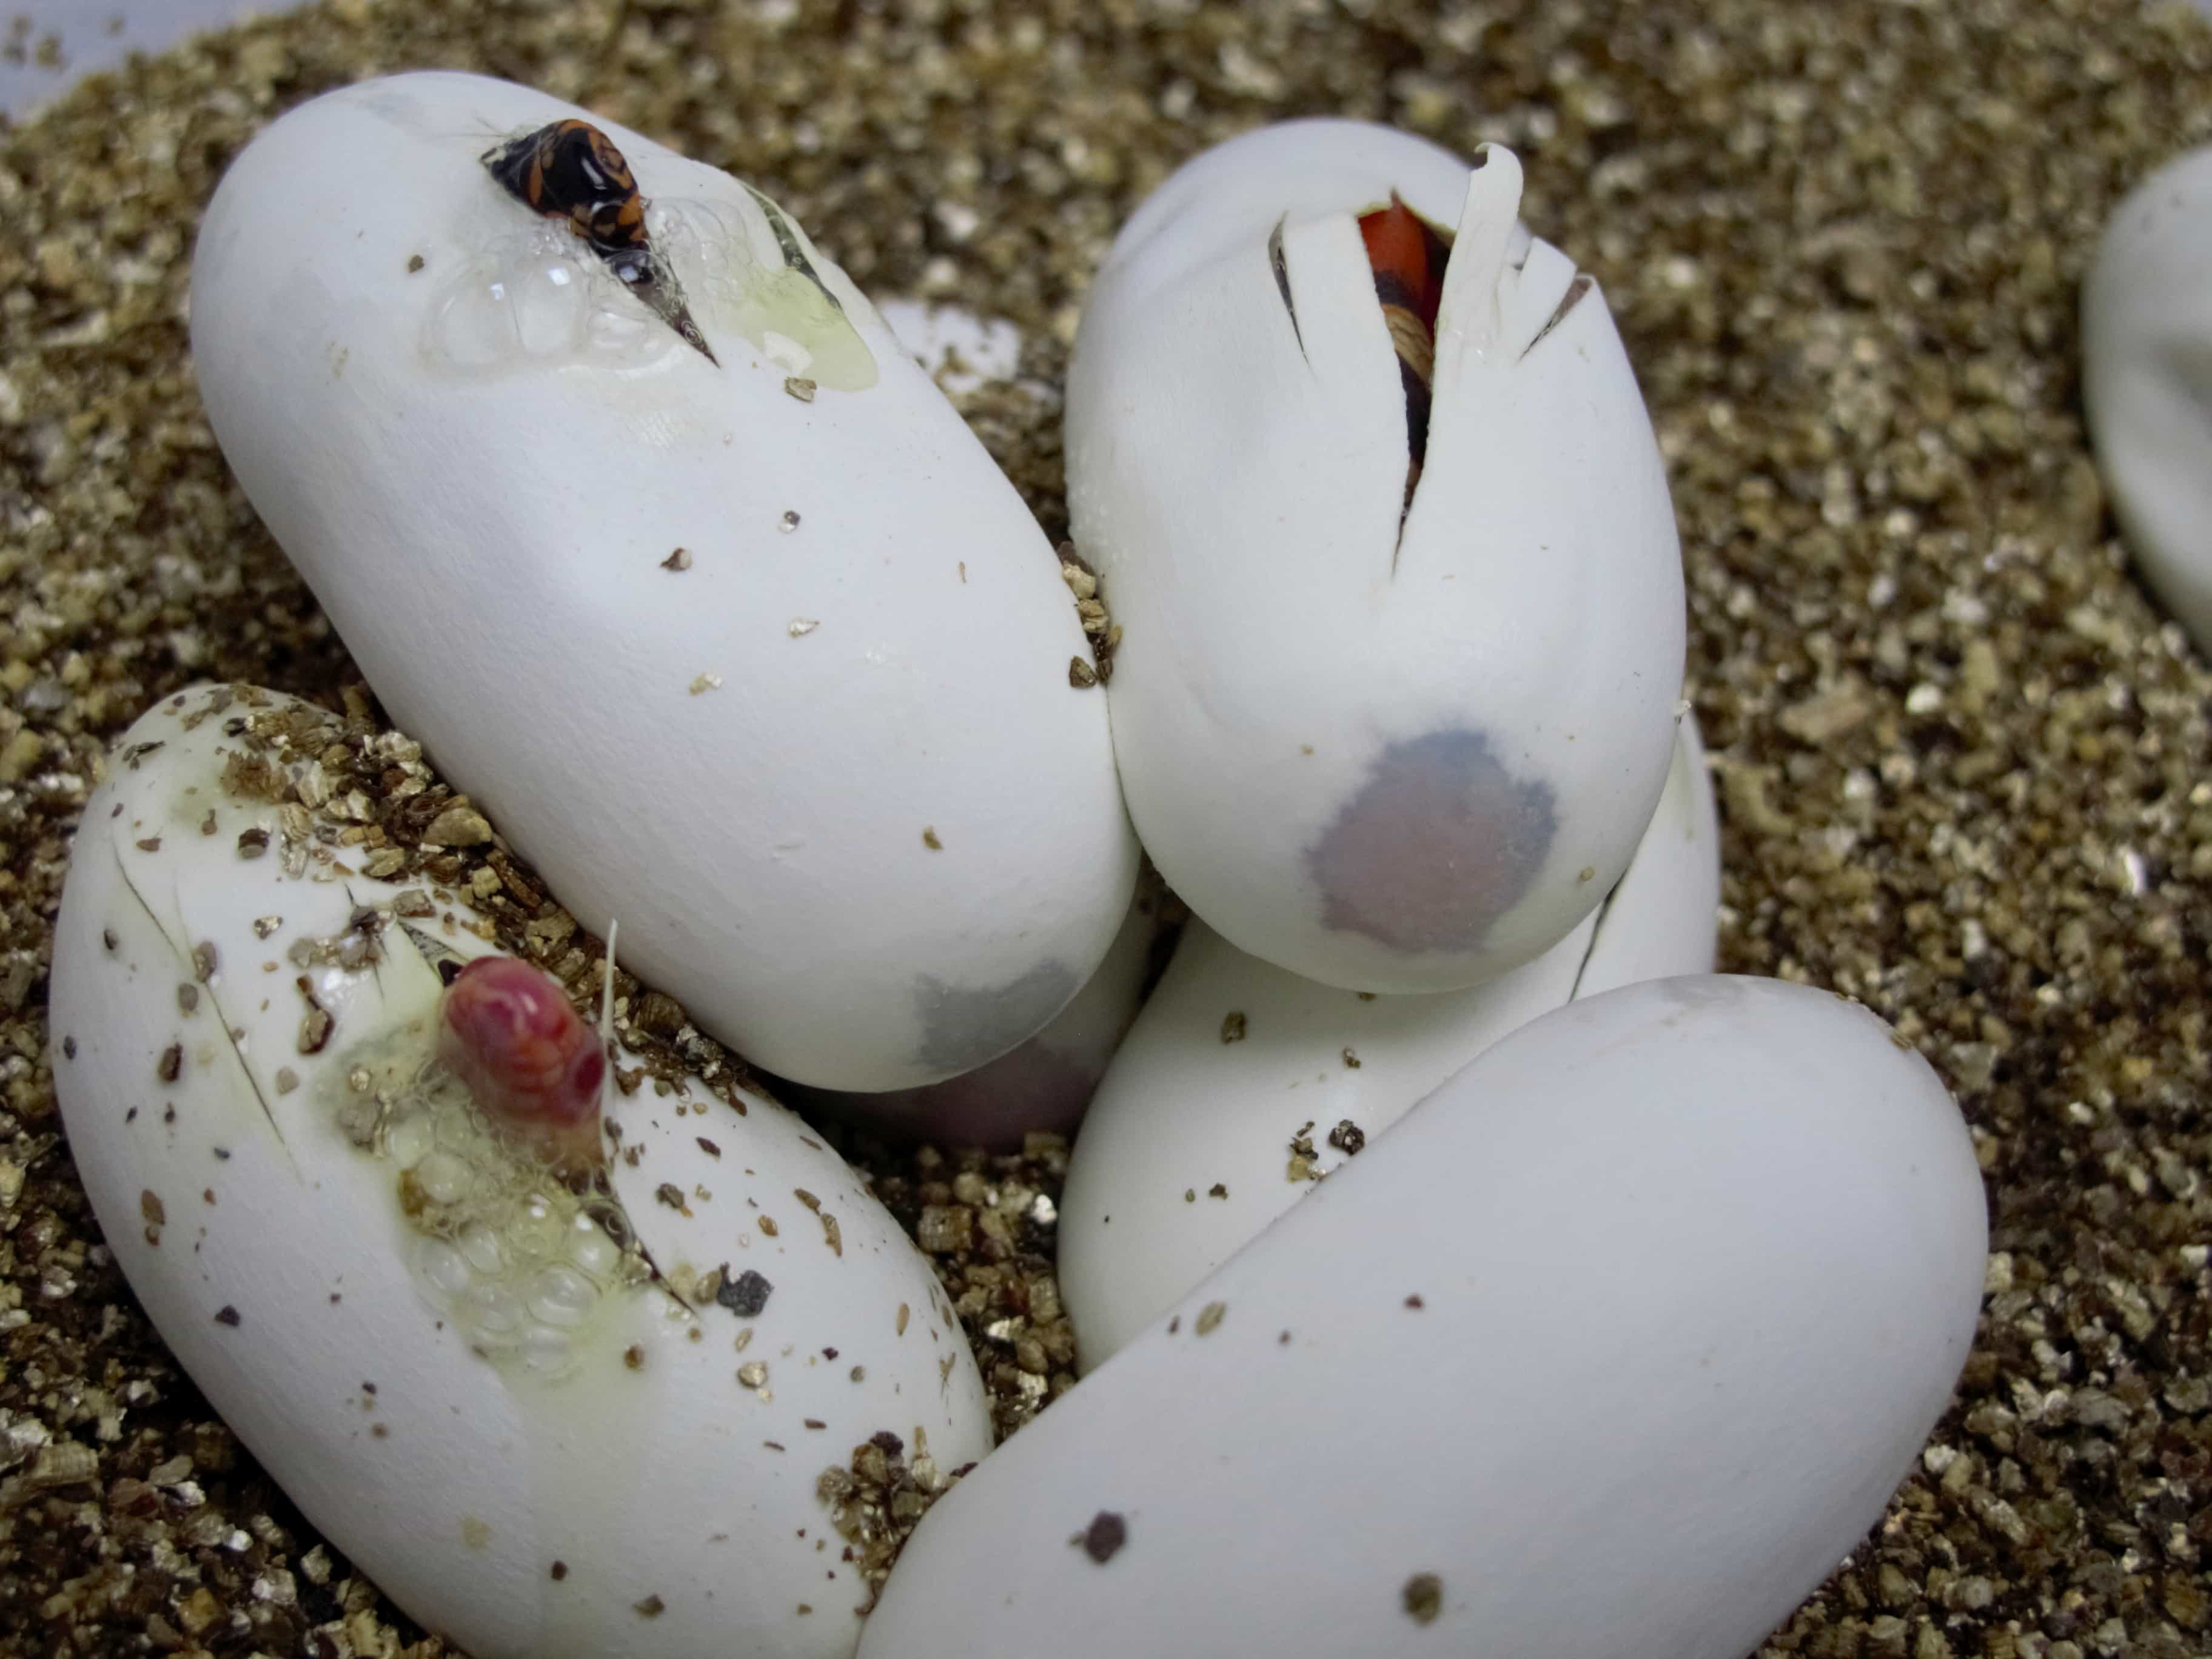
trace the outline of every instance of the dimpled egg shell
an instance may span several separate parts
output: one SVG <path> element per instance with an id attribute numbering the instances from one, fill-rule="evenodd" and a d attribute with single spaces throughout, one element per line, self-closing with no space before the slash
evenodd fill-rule
<path id="1" fill-rule="evenodd" d="M 1130 218 L 1087 299 L 1070 369 L 1066 430 L 1072 532 L 1124 633 L 1109 690 L 1122 785 L 1138 833 L 1172 889 L 1238 948 L 1293 972 L 1343 988 L 1409 993 L 1462 988 L 1531 960 L 1566 936 L 1624 870 L 1662 786 L 1685 647 L 1679 550 L 1662 460 L 1631 368 L 1601 294 L 1566 257 L 1518 224 L 1519 163 L 1493 146 L 1476 168 L 1413 137 L 1357 123 L 1302 120 L 1241 135 L 1186 165 Z M 1397 195 L 1455 241 L 1443 278 L 1426 466 L 1407 511 L 1407 397 L 1356 217 Z"/>
<path id="2" fill-rule="evenodd" d="M 191 319 L 195 368 L 216 435 L 254 507 L 314 590 L 386 708 L 497 819 L 578 915 L 619 920 L 628 959 L 715 1034 L 770 1071 L 830 1088 L 911 1087 L 975 1067 L 1024 1041 L 1072 997 L 1105 953 L 1130 898 L 1137 854 L 1119 799 L 1103 699 L 1068 682 L 1085 641 L 1050 548 L 1010 484 L 860 293 L 782 212 L 738 180 L 608 124 L 649 204 L 645 223 L 720 363 L 708 362 L 628 291 L 564 222 L 533 214 L 478 159 L 504 139 L 584 111 L 520 86 L 459 74 L 411 74 L 337 90 L 287 113 L 234 161 L 206 214 L 194 258 Z"/>
<path id="3" fill-rule="evenodd" d="M 2153 173 L 2120 204 L 2106 229 L 2084 283 L 2081 307 L 2084 402 L 2100 465 L 2137 568 L 2203 651 L 2212 649 L 2212 145 L 2188 152 Z"/>
<path id="4" fill-rule="evenodd" d="M 1642 979 L 1711 972 L 1717 943 L 1719 866 L 1716 806 L 1694 718 L 1684 716 L 1667 785 L 1626 876 L 1593 915 L 1539 959 L 1469 990 L 1420 996 L 1366 996 L 1303 979 L 1247 955 L 1195 921 L 1104 1078 L 1070 1157 L 1058 1238 L 1060 1287 L 1085 1370 L 1102 1364 L 1276 1218 L 1395 1126 L 1415 1104 L 1498 1039 L 1566 1002 Z"/>
<path id="5" fill-rule="evenodd" d="M 1945 1406 L 1974 1334 L 1986 1245 L 1984 1195 L 1966 1126 L 1931 1068 L 1874 1016 L 1828 994 L 1778 981 L 1706 975 L 1647 981 L 1557 1010 L 1491 1048 L 994 1455 L 922 1520 L 863 1636 L 863 1659 L 992 1659 L 1032 1653 L 1043 1629 L 1066 1659 L 1164 1652 L 1191 1659 L 1540 1654 L 1549 1659 L 1733 1659 L 1750 1650 L 1872 1526 Z M 1080 1547 L 1101 1514 L 1120 1517 L 1123 1541 L 1103 1562 Z"/>
<path id="6" fill-rule="evenodd" d="M 847 1167 L 787 1111 L 754 1094 L 720 1099 L 695 1077 L 668 1095 L 609 1096 L 621 1136 L 606 1176 L 659 1281 L 636 1279 L 611 1236 L 557 1206 L 498 1201 L 515 1176 L 450 1117 L 397 1119 L 373 1147 L 358 1144 L 359 1079 L 380 1090 L 428 1054 L 442 985 L 436 964 L 489 951 L 469 909 L 353 874 L 327 821 L 310 849 L 285 837 L 287 808 L 225 773 L 250 748 L 232 726 L 302 709 L 271 694 L 200 688 L 164 702 L 131 728 L 82 818 L 59 914 L 50 994 L 57 1091 L 76 1163 L 116 1258 L 163 1339 L 209 1401 L 316 1527 L 415 1619 L 486 1659 L 750 1652 L 789 1659 L 841 1659 L 853 1651 L 866 1589 L 840 1559 L 815 1481 L 877 1431 L 927 1440 L 946 1469 L 981 1455 L 990 1438 L 979 1376 L 926 1262 Z M 699 1292 L 702 1274 L 760 1272 L 773 1289 L 750 1319 Z M 368 932 L 379 948 L 357 968 L 325 960 L 315 945 Z M 409 1206 L 473 1222 L 435 1235 L 409 1218 Z"/>

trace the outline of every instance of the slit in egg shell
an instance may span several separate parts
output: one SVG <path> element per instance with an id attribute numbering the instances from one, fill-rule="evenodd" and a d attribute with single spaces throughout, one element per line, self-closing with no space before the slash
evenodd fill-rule
<path id="1" fill-rule="evenodd" d="M 1413 212 L 1394 190 L 1387 205 L 1359 215 L 1358 223 L 1374 278 L 1375 291 L 1397 357 L 1405 394 L 1409 455 L 1403 511 L 1409 511 L 1425 459 L 1434 380 L 1436 333 L 1451 238 Z"/>
<path id="2" fill-rule="evenodd" d="M 588 122 L 572 118 L 556 121 L 496 146 L 479 158 L 495 180 L 531 210 L 544 216 L 564 220 L 615 276 L 684 341 L 719 367 L 719 362 L 690 313 L 681 285 L 653 246 L 646 216 L 647 203 L 623 154 L 606 134 Z"/>
<path id="3" fill-rule="evenodd" d="M 751 232 L 702 201 L 647 199 L 613 141 L 591 123 L 571 118 L 512 137 L 483 153 L 479 161 L 500 186 L 532 213 L 567 228 L 613 281 L 595 283 L 566 258 L 562 243 L 537 238 L 468 263 L 437 310 L 430 356 L 464 368 L 502 368 L 513 361 L 574 353 L 642 363 L 653 356 L 606 301 L 616 287 L 639 301 L 678 337 L 720 368 L 693 311 L 734 331 L 778 366 L 837 390 L 860 391 L 876 382 L 876 364 L 839 299 L 820 273 L 797 227 L 770 198 L 744 186 L 773 242 L 774 255 L 754 246 Z M 679 262 L 696 276 L 691 292 L 677 273 Z"/>

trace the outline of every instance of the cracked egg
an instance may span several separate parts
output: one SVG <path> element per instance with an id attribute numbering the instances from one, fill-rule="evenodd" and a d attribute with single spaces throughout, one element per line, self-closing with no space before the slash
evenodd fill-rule
<path id="1" fill-rule="evenodd" d="M 479 76 L 424 72 L 363 82 L 315 98 L 276 120 L 234 160 L 208 209 L 193 258 L 192 361 L 213 428 L 248 498 L 319 599 L 381 702 L 489 811 L 579 915 L 621 917 L 627 958 L 717 1036 L 773 1073 L 823 1088 L 881 1091 L 929 1085 L 1005 1054 L 1053 1018 L 1103 960 L 1133 892 L 1139 855 L 1121 803 L 1103 698 L 1069 685 L 1068 662 L 1087 648 L 1050 546 L 1011 483 L 865 296 L 777 203 L 743 182 L 534 90 Z"/>
<path id="2" fill-rule="evenodd" d="M 1510 150 L 1486 145 L 1468 163 L 1409 135 L 1356 123 L 1312 119 L 1261 129 L 1218 146 L 1173 174 L 1127 223 L 1087 300 L 1070 368 L 1066 433 L 1072 530 L 1124 630 L 1109 690 L 1117 757 L 1128 808 L 1148 854 L 1194 912 L 1240 949 L 1303 976 L 1346 988 L 1407 993 L 1465 988 L 1529 961 L 1567 935 L 1621 875 L 1661 791 L 1684 664 L 1684 596 L 1675 528 L 1662 459 L 1632 368 L 1594 279 L 1518 222 L 1522 170 Z"/>
<path id="3" fill-rule="evenodd" d="M 838 1542 L 817 1482 L 872 1437 L 891 1433 L 946 1474 L 988 1449 L 988 1414 L 967 1343 L 925 1260 L 849 1169 L 793 1114 L 760 1095 L 690 1077 L 616 1087 L 627 1051 L 603 1041 L 544 970 L 498 952 L 483 916 L 450 891 L 367 878 L 360 827 L 315 784 L 319 756 L 345 732 L 337 716 L 252 687 L 200 687 L 159 703 L 125 735 L 82 817 L 58 920 L 50 994 L 57 1091 L 76 1163 L 121 1268 L 179 1364 L 313 1523 L 416 1619 L 484 1657 L 750 1652 L 781 1659 L 848 1659 L 869 1593 Z"/>

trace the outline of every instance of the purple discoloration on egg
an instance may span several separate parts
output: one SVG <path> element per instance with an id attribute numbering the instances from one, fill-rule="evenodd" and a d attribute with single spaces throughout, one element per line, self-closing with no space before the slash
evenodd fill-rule
<path id="1" fill-rule="evenodd" d="M 1486 733 L 1448 728 L 1386 746 L 1363 783 L 1306 855 L 1308 869 L 1321 890 L 1324 927 L 1362 934 L 1398 951 L 1467 951 L 1478 947 L 1492 925 L 1526 895 L 1550 850 L 1557 829 L 1553 791 L 1542 782 L 1516 781 L 1496 756 Z"/>
<path id="2" fill-rule="evenodd" d="M 923 1066 L 951 1074 L 970 1071 L 1001 1055 L 1047 1024 L 1073 998 L 1081 984 L 1073 970 L 1062 963 L 1046 960 L 1006 984 L 996 988 L 975 988 L 951 985 L 932 975 L 923 975 L 915 982 L 915 999 L 923 1032 L 919 1060 Z"/>
<path id="3" fill-rule="evenodd" d="M 933 1139 L 945 1145 L 1001 1152 L 1018 1151 L 1030 1133 L 1072 1134 L 1096 1091 L 1110 1051 L 1091 1057 L 1073 1057 L 1032 1039 L 985 1066 L 935 1085 L 878 1093 L 853 1093 L 814 1090 L 787 1082 L 781 1093 L 789 1102 L 821 1107 L 901 1140 Z"/>
<path id="4" fill-rule="evenodd" d="M 560 983 L 526 962 L 492 955 L 470 963 L 447 988 L 441 1008 L 438 1058 L 464 1085 L 492 1121 L 562 1168 L 586 1169 L 601 1159 L 600 1105 L 607 1060 L 599 1038 L 576 1013 Z"/>

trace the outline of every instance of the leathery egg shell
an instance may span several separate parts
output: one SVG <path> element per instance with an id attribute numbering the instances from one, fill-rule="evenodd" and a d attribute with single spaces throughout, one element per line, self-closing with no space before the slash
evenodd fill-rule
<path id="1" fill-rule="evenodd" d="M 2100 468 L 2138 568 L 2203 652 L 2212 649 L 2212 146 L 2191 151 L 2153 173 L 2123 200 L 2105 231 L 2085 281 L 2081 311 L 2084 401 Z"/>
<path id="2" fill-rule="evenodd" d="M 1710 972 L 1714 965 L 1719 890 L 1718 830 L 1712 791 L 1693 717 L 1684 716 L 1666 787 L 1626 873 L 1597 912 L 1537 960 L 1469 990 L 1420 996 L 1365 996 L 1300 978 L 1241 952 L 1199 921 L 1192 921 L 1167 972 L 1108 1070 L 1073 1151 L 1060 1211 L 1059 1265 L 1062 1299 L 1075 1325 L 1080 1363 L 1099 1366 L 1275 1219 L 1364 1150 L 1428 1094 L 1501 1037 L 1568 1001 L 1643 979 Z"/>
<path id="3" fill-rule="evenodd" d="M 285 114 L 236 159 L 209 207 L 194 258 L 193 359 L 212 425 L 252 502 L 314 590 L 387 710 L 508 832 L 577 915 L 618 920 L 627 960 L 764 1069 L 823 1086 L 883 1091 L 969 1071 L 1023 1042 L 1071 999 L 1104 954 L 1129 902 L 1138 857 L 1120 800 L 1103 699 L 1069 683 L 1085 642 L 1049 544 L 984 450 L 854 284 L 774 203 L 733 178 L 605 124 L 637 188 L 606 214 L 641 246 L 608 248 L 520 195 L 535 185 L 555 207 L 570 157 L 504 183 L 487 161 L 583 110 L 514 84 L 455 74 L 412 74 L 336 90 Z"/>
<path id="4" fill-rule="evenodd" d="M 1085 305 L 1069 374 L 1065 439 L 1073 532 L 1124 633 L 1109 689 L 1116 755 L 1136 831 L 1171 887 L 1230 942 L 1274 965 L 1343 988 L 1404 993 L 1462 988 L 1533 959 L 1567 934 L 1620 876 L 1661 789 L 1684 654 L 1684 600 L 1676 534 L 1662 461 L 1634 377 L 1599 289 L 1566 256 L 1519 226 L 1520 165 L 1494 144 L 1468 164 L 1410 136 L 1356 123 L 1302 120 L 1235 137 L 1173 174 L 1123 228 Z"/>
<path id="5" fill-rule="evenodd" d="M 163 1338 L 208 1399 L 313 1523 L 415 1619 L 483 1657 L 749 1652 L 791 1659 L 842 1659 L 854 1650 L 866 1589 L 842 1560 L 816 1480 L 883 1431 L 951 1469 L 983 1455 L 990 1435 L 979 1375 L 927 1263 L 850 1170 L 790 1113 L 757 1095 L 718 1098 L 700 1081 L 605 1097 L 621 1152 L 605 1164 L 605 1195 L 577 1193 L 486 1130 L 465 1095 L 428 1069 L 447 964 L 491 952 L 464 905 L 349 872 L 338 821 L 296 798 L 338 721 L 301 702 L 247 689 L 197 689 L 166 701 L 133 726 L 84 813 L 61 906 L 51 985 L 57 1090 L 76 1164 L 118 1261 Z"/>
<path id="6" fill-rule="evenodd" d="M 1034 1653 L 1041 1629 L 1067 1659 L 1166 1652 L 1196 1659 L 1534 1653 L 1577 1659 L 1732 1659 L 1750 1650 L 1873 1525 L 1946 1404 L 1974 1334 L 1986 1244 L 1984 1191 L 1965 1125 L 1932 1069 L 1875 1017 L 1826 993 L 1778 981 L 1706 975 L 1646 981 L 1554 1011 L 1490 1049 L 1000 1449 L 922 1519 L 863 1635 L 862 1659 L 989 1659 Z"/>

